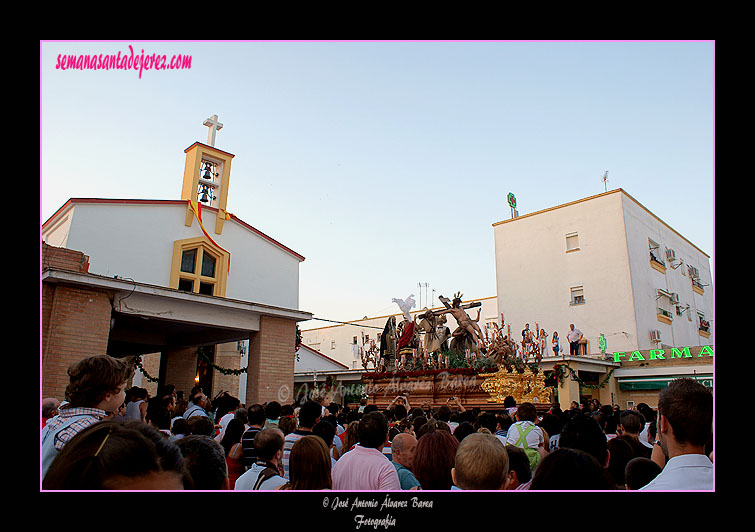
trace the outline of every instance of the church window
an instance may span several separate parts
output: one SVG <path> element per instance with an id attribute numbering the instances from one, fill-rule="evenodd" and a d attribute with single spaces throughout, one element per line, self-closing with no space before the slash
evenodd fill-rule
<path id="1" fill-rule="evenodd" d="M 197 249 L 183 250 L 181 261 L 181 271 L 187 273 L 194 274 L 195 266 Z"/>
<path id="2" fill-rule="evenodd" d="M 203 253 L 202 262 L 202 266 L 201 275 L 207 277 L 215 277 L 215 269 L 216 259 L 211 254 L 207 253 Z"/>
<path id="3" fill-rule="evenodd" d="M 202 294 L 209 295 L 213 295 L 214 289 L 214 283 L 200 282 L 199 285 L 199 293 Z"/>
<path id="4" fill-rule="evenodd" d="M 174 242 L 173 263 L 171 274 L 170 286 L 179 290 L 195 293 L 225 297 L 225 282 L 227 274 L 228 255 L 214 245 L 208 240 L 201 237 Z"/>

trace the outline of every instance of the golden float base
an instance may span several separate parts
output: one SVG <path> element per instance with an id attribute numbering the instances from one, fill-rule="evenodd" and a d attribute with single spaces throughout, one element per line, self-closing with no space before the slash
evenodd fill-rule
<path id="1" fill-rule="evenodd" d="M 491 396 L 487 401 L 491 403 L 497 403 L 502 404 L 507 396 L 513 396 L 518 404 L 528 402 L 537 404 L 550 403 L 553 387 L 545 386 L 545 378 L 541 370 L 535 375 L 528 366 L 524 373 L 512 372 L 501 369 L 494 373 L 478 374 L 484 380 L 479 387 Z"/>
<path id="2" fill-rule="evenodd" d="M 518 404 L 525 402 L 534 403 L 539 410 L 550 408 L 553 388 L 544 385 L 545 378 L 541 370 L 535 375 L 528 367 L 524 373 L 502 369 L 494 373 L 466 374 L 455 374 L 451 372 L 437 372 L 420 375 L 405 376 L 383 374 L 380 378 L 363 377 L 365 392 L 369 397 L 368 404 L 374 404 L 383 409 L 398 395 L 403 395 L 408 398 L 411 407 L 428 407 L 435 408 L 448 403 L 453 407 L 457 400 L 467 409 L 478 407 L 484 410 L 494 405 L 502 406 L 506 396 L 512 396 Z"/>

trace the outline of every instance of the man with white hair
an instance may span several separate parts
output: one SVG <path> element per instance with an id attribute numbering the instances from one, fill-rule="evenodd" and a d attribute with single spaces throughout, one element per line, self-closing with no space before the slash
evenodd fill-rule
<path id="1" fill-rule="evenodd" d="M 583 336 L 582 332 L 578 329 L 575 329 L 574 324 L 569 324 L 570 329 L 567 334 L 567 339 L 569 343 L 570 347 L 570 355 L 575 356 L 579 355 L 579 343 Z"/>
<path id="2" fill-rule="evenodd" d="M 421 485 L 412 472 L 414 456 L 417 444 L 416 438 L 412 434 L 406 433 L 400 433 L 393 438 L 392 443 L 392 462 L 398 474 L 401 487 L 402 490 L 408 490 Z"/>

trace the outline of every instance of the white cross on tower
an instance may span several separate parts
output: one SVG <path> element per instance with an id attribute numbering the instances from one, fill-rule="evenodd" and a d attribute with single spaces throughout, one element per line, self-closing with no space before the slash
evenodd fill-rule
<path id="1" fill-rule="evenodd" d="M 202 123 L 209 128 L 208 135 L 208 144 L 214 147 L 215 143 L 216 132 L 223 128 L 223 124 L 218 122 L 218 115 L 212 115 L 212 117 L 207 119 Z"/>

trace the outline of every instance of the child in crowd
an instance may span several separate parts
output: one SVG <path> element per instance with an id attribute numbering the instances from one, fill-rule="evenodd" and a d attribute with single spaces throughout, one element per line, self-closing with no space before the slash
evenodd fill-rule
<path id="1" fill-rule="evenodd" d="M 89 357 L 71 365 L 68 370 L 69 382 L 65 392 L 67 403 L 60 406 L 58 415 L 51 419 L 42 430 L 42 477 L 46 475 L 48 469 L 57 455 L 74 436 L 89 426 L 99 422 L 118 410 L 124 402 L 127 382 L 133 375 L 133 367 L 122 360 L 106 355 L 99 355 Z"/>

